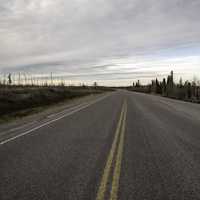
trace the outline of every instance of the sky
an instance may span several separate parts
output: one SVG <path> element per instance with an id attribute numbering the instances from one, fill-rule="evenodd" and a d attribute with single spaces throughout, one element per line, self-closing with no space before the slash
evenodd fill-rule
<path id="1" fill-rule="evenodd" d="M 200 77 L 200 0 L 70 0 L 0 0 L 0 74 L 15 73 L 25 73 L 37 76 L 49 76 L 51 72 L 55 76 L 61 76 L 73 83 L 83 82 L 87 83 L 91 83 L 95 81 L 103 85 L 128 85 L 139 79 L 145 83 L 156 77 L 160 79 L 167 75 L 173 69 L 177 80 L 180 78 L 192 80 L 194 76 Z"/>

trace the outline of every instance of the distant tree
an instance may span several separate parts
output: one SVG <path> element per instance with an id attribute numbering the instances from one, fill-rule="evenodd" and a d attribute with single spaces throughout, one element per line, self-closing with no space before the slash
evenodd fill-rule
<path id="1" fill-rule="evenodd" d="M 174 75 L 172 74 L 174 74 L 172 70 L 171 73 L 171 83 L 173 87 L 174 81 Z"/>
<path id="2" fill-rule="evenodd" d="M 167 88 L 166 80 L 167 79 L 163 78 L 162 87 L 162 91 L 163 95 L 166 95 L 166 86 Z"/>
<path id="3" fill-rule="evenodd" d="M 182 88 L 183 86 L 182 76 L 179 81 L 179 87 Z"/>
<path id="4" fill-rule="evenodd" d="M 19 71 L 18 80 L 18 85 L 21 85 L 21 73 Z"/>
<path id="5" fill-rule="evenodd" d="M 12 83 L 11 73 L 9 73 L 8 78 L 8 84 L 11 85 Z"/>
<path id="6" fill-rule="evenodd" d="M 167 86 L 166 95 L 169 96 L 173 96 L 174 90 L 174 83 L 173 76 L 173 72 L 172 70 L 170 74 L 167 78 Z"/>
<path id="7" fill-rule="evenodd" d="M 94 82 L 93 85 L 95 88 L 98 86 L 97 82 Z"/>
<path id="8" fill-rule="evenodd" d="M 185 85 L 187 93 L 187 98 L 190 99 L 192 95 L 192 90 L 191 83 L 187 81 L 186 80 Z"/>
<path id="9" fill-rule="evenodd" d="M 175 98 L 179 99 L 192 101 L 196 101 L 200 103 L 200 80 L 197 79 L 197 77 L 194 77 L 192 82 L 186 81 L 185 80 L 184 84 L 182 78 L 180 78 L 179 83 L 174 83 L 174 74 L 172 70 L 166 79 L 164 77 L 162 82 L 159 82 L 157 78 L 153 80 L 152 80 L 151 84 L 145 85 L 141 85 L 139 80 L 136 82 L 134 83 L 133 81 L 133 86 L 131 90 L 139 92 L 152 93 L 162 94 L 164 96 Z"/>
<path id="10" fill-rule="evenodd" d="M 87 86 L 83 83 L 82 82 L 81 87 L 85 88 Z"/>
<path id="11" fill-rule="evenodd" d="M 136 87 L 140 87 L 140 80 L 138 80 L 136 84 Z"/>
<path id="12" fill-rule="evenodd" d="M 52 71 L 50 75 L 51 81 L 51 86 L 53 86 L 53 76 Z"/>
<path id="13" fill-rule="evenodd" d="M 156 92 L 157 94 L 161 94 L 162 92 L 161 86 L 157 78 L 156 79 L 156 83 L 155 81 L 156 87 Z"/>

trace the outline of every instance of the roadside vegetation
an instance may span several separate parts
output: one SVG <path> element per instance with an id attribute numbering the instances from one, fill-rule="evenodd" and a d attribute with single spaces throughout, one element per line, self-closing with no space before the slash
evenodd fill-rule
<path id="1" fill-rule="evenodd" d="M 24 83 L 18 84 L 13 83 L 11 74 L 9 74 L 4 81 L 0 82 L 0 118 L 8 117 L 11 116 L 18 117 L 27 115 L 31 113 L 39 110 L 39 108 L 44 108 L 47 106 L 60 102 L 93 94 L 99 94 L 107 91 L 111 91 L 110 88 L 98 86 L 96 82 L 91 86 L 87 86 L 83 85 L 79 86 L 66 86 L 62 81 L 54 83 L 52 82 L 45 82 L 38 84 L 35 82 L 31 81 L 25 84 Z"/>
<path id="2" fill-rule="evenodd" d="M 136 83 L 133 83 L 133 86 L 127 88 L 128 90 L 138 92 L 149 93 L 161 95 L 165 97 L 167 97 L 191 102 L 200 103 L 200 81 L 198 81 L 195 77 L 192 82 L 186 81 L 183 84 L 183 81 L 181 77 L 178 84 L 174 82 L 174 77 L 173 72 L 172 70 L 169 76 L 168 74 L 167 80 L 165 77 L 160 83 L 157 78 L 154 80 L 152 80 L 151 84 L 145 85 L 140 84 L 140 83 L 139 79 Z"/>

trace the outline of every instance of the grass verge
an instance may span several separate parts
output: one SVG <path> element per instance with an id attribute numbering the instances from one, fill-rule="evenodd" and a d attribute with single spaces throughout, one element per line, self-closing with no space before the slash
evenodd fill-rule
<path id="1" fill-rule="evenodd" d="M 6 88 L 0 88 L 0 123 L 2 122 L 9 121 L 13 119 L 26 116 L 35 113 L 42 111 L 50 106 L 55 105 L 61 102 L 65 102 L 73 99 L 82 97 L 93 94 L 99 94 L 110 90 L 109 88 L 99 87 L 10 87 Z"/>

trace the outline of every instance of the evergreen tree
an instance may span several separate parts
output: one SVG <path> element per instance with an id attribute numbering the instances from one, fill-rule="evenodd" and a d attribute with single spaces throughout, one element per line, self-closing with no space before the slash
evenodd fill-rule
<path id="1" fill-rule="evenodd" d="M 180 78 L 179 83 L 179 87 L 182 88 L 183 87 L 183 83 L 182 78 Z"/>
<path id="2" fill-rule="evenodd" d="M 167 79 L 163 78 L 162 87 L 162 91 L 163 95 L 166 95 L 166 89 L 167 87 L 166 80 Z"/>

